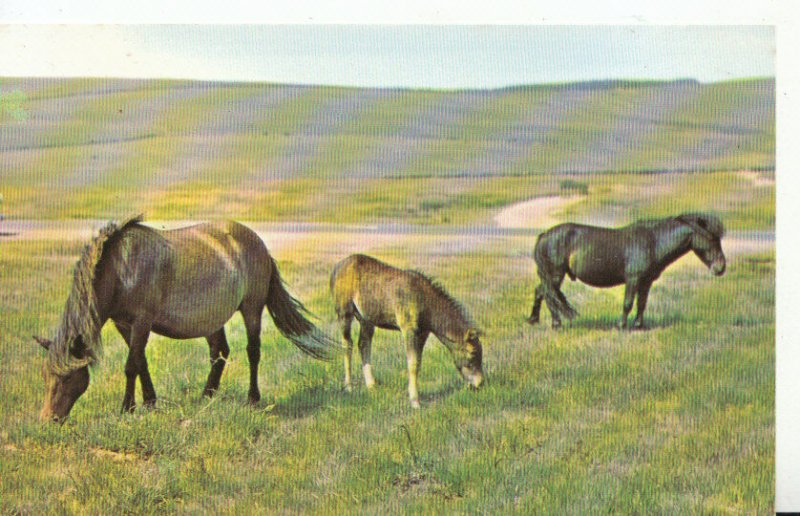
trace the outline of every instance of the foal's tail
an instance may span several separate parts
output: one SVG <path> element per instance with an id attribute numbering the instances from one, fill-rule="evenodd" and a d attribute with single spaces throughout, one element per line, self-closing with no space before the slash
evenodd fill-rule
<path id="1" fill-rule="evenodd" d="M 274 259 L 270 258 L 272 262 L 272 273 L 270 278 L 266 306 L 278 330 L 298 347 L 303 352 L 317 359 L 330 360 L 341 350 L 340 344 L 332 339 L 320 330 L 304 316 L 302 312 L 309 313 L 302 303 L 290 295 L 284 285 Z"/>

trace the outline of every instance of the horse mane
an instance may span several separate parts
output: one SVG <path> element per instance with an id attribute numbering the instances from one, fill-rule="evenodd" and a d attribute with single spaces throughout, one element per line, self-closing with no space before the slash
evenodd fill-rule
<path id="1" fill-rule="evenodd" d="M 118 224 L 111 222 L 101 228 L 96 236 L 84 248 L 74 268 L 72 286 L 62 316 L 61 322 L 56 332 L 48 354 L 51 370 L 62 374 L 96 362 L 102 350 L 102 341 L 101 336 L 102 322 L 98 313 L 96 295 L 94 289 L 95 270 L 107 242 L 125 229 L 142 221 L 144 216 L 140 214 Z M 79 336 L 85 348 L 85 356 L 79 359 L 70 355 L 70 348 Z"/>
<path id="2" fill-rule="evenodd" d="M 439 281 L 418 270 L 410 270 L 411 273 L 420 277 L 428 284 L 437 296 L 442 301 L 453 310 L 457 313 L 457 314 L 469 328 L 477 327 L 473 319 L 461 303 L 451 296 L 447 290 L 442 285 Z"/>
<path id="3" fill-rule="evenodd" d="M 722 221 L 715 215 L 707 213 L 695 213 L 685 213 L 675 217 L 675 220 L 688 225 L 701 234 L 709 234 L 716 239 L 720 239 L 724 236 L 725 230 Z"/>

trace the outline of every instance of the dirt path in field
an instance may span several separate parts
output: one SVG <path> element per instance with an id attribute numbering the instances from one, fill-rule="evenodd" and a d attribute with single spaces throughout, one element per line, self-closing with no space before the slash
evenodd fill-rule
<path id="1" fill-rule="evenodd" d="M 568 197 L 558 196 L 547 196 L 536 198 L 511 205 L 499 212 L 494 218 L 494 222 L 501 228 L 513 228 L 542 229 L 556 224 L 563 221 L 557 216 L 563 209 L 582 200 L 584 196 L 572 196 Z"/>
<path id="2" fill-rule="evenodd" d="M 545 197 L 535 202 L 520 203 L 503 211 L 494 218 L 495 225 L 454 227 L 446 226 L 421 227 L 391 224 L 373 225 L 350 225 L 246 222 L 265 242 L 270 251 L 279 259 L 292 256 L 305 258 L 313 256 L 336 258 L 357 252 L 372 252 L 422 257 L 449 257 L 479 251 L 498 253 L 512 257 L 529 254 L 539 229 L 560 222 L 556 213 L 577 198 Z M 33 220 L 0 220 L 0 242 L 45 240 L 56 241 L 87 242 L 104 225 L 106 221 L 80 220 L 53 221 Z M 729 233 L 723 240 L 723 249 L 728 256 L 769 252 L 775 249 L 775 231 L 738 231 Z M 189 225 L 192 221 L 146 221 L 147 225 L 160 229 L 172 229 Z"/>
<path id="3" fill-rule="evenodd" d="M 758 187 L 762 187 L 775 186 L 775 178 L 755 171 L 748 170 L 744 170 L 737 173 L 740 177 L 751 182 L 754 186 Z"/>

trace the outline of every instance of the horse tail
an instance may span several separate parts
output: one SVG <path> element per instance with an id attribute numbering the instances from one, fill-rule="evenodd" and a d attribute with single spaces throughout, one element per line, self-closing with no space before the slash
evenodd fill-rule
<path id="1" fill-rule="evenodd" d="M 331 360 L 339 349 L 340 345 L 320 330 L 303 315 L 303 313 L 311 314 L 300 301 L 291 296 L 286 289 L 274 260 L 270 257 L 272 264 L 272 273 L 270 277 L 266 306 L 276 326 L 280 332 L 303 352 L 317 359 L 326 360 Z"/>
<path id="2" fill-rule="evenodd" d="M 548 283 L 543 282 L 545 300 L 549 308 L 559 314 L 559 316 L 564 317 L 570 320 L 574 319 L 578 314 L 577 310 L 569 303 L 563 293 Z"/>
<path id="3" fill-rule="evenodd" d="M 547 250 L 553 247 L 563 247 L 565 243 L 565 238 L 569 238 L 569 231 L 565 234 L 559 230 L 563 226 L 559 226 L 551 230 L 538 236 L 534 251 L 534 259 L 537 265 L 537 273 L 540 279 L 546 304 L 551 311 L 570 320 L 574 319 L 579 312 L 569 303 L 557 285 L 567 272 L 574 281 L 574 276 L 567 265 L 565 272 L 561 272 L 558 264 L 554 263 Z"/>

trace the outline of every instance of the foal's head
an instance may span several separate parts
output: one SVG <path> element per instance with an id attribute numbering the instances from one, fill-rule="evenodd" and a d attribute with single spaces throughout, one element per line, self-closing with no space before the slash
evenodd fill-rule
<path id="1" fill-rule="evenodd" d="M 680 216 L 678 220 L 692 228 L 691 249 L 695 254 L 711 271 L 715 276 L 721 276 L 726 271 L 726 259 L 721 247 L 721 239 L 724 234 L 724 228 L 722 223 L 716 216 L 703 214 L 685 214 Z"/>
<path id="2" fill-rule="evenodd" d="M 472 387 L 479 388 L 483 382 L 482 359 L 482 347 L 480 341 L 481 331 L 475 328 L 471 328 L 464 334 L 462 342 L 453 352 L 455 365 L 462 376 Z"/>
<path id="3" fill-rule="evenodd" d="M 69 367 L 62 369 L 54 366 L 49 357 L 45 359 L 42 368 L 42 373 L 46 388 L 44 403 L 40 415 L 41 420 L 45 421 L 64 422 L 75 402 L 86 390 L 89 384 L 89 375 L 88 366 L 91 361 L 91 356 L 86 350 L 81 338 L 77 337 L 70 347 L 69 352 L 72 363 Z M 48 352 L 53 344 L 52 340 L 34 337 Z"/>

